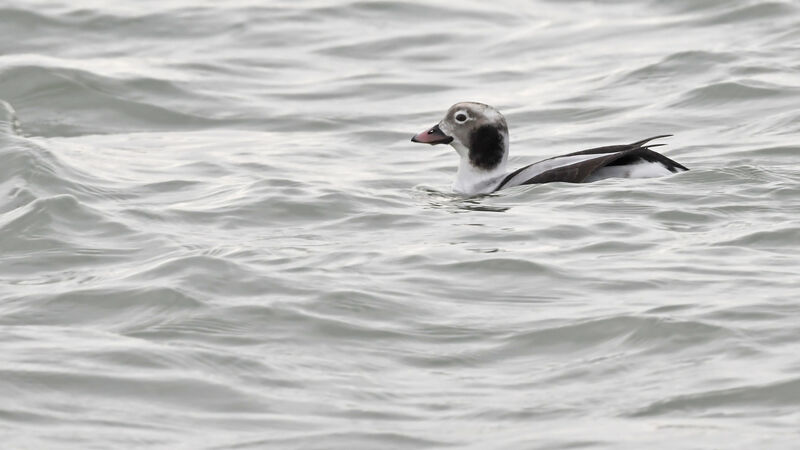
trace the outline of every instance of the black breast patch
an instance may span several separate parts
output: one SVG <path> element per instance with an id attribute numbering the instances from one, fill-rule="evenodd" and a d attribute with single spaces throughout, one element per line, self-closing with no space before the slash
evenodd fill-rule
<path id="1" fill-rule="evenodd" d="M 485 170 L 489 170 L 497 166 L 502 160 L 505 149 L 503 136 L 496 127 L 489 125 L 483 125 L 474 131 L 471 136 L 469 146 L 469 158 L 472 165 Z"/>

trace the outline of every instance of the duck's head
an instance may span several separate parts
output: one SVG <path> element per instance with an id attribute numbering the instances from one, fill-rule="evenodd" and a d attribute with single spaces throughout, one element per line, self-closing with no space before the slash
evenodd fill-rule
<path id="1" fill-rule="evenodd" d="M 489 105 L 473 102 L 461 102 L 450 107 L 445 116 L 438 124 L 414 136 L 412 142 L 432 144 L 449 144 L 453 146 L 463 161 L 467 161 L 476 171 L 494 172 L 498 169 L 503 169 L 508 155 L 508 128 L 505 119 L 501 113 Z"/>

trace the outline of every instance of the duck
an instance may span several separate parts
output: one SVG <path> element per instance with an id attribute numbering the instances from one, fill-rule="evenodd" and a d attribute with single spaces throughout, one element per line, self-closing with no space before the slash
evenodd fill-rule
<path id="1" fill-rule="evenodd" d="M 442 120 L 437 124 L 413 136 L 411 142 L 434 145 L 449 144 L 454 148 L 460 159 L 452 190 L 458 194 L 471 195 L 489 194 L 510 187 L 554 182 L 587 183 L 609 178 L 653 178 L 688 171 L 687 167 L 651 149 L 665 144 L 651 144 L 655 140 L 665 138 L 672 135 L 659 135 L 628 144 L 604 146 L 575 152 L 542 160 L 512 171 L 506 170 L 509 153 L 509 132 L 505 117 L 496 109 L 486 104 L 475 102 L 459 102 L 450 107 Z"/>

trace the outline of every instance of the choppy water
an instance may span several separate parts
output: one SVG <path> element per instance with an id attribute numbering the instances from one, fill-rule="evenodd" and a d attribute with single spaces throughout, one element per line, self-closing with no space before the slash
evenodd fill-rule
<path id="1" fill-rule="evenodd" d="M 615 448 L 796 448 L 800 432 L 800 163 L 800 2 L 747 0 L 463 2 L 429 1 L 182 1 L 130 2 L 0 1 L 0 97 L 17 111 L 0 111 L 0 431 L 4 448 L 472 448 Z M 504 111 L 512 131 L 511 167 L 592 146 L 630 142 L 655 134 L 674 133 L 665 153 L 693 170 L 659 180 L 608 180 L 589 185 L 551 184 L 512 189 L 489 197 L 463 198 L 448 194 L 457 159 L 450 148 L 415 146 L 410 135 L 436 122 L 451 103 L 464 100 L 484 101 Z"/>

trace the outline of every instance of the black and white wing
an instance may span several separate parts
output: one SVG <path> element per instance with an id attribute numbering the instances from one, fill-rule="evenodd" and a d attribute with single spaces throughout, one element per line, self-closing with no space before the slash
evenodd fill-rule
<path id="1" fill-rule="evenodd" d="M 634 178 L 660 176 L 689 169 L 650 148 L 664 144 L 647 145 L 650 141 L 671 135 L 660 135 L 631 144 L 600 147 L 572 153 L 540 161 L 519 169 L 506 176 L 496 189 L 521 185 L 557 182 L 583 183 L 611 177 L 621 177 Z"/>

